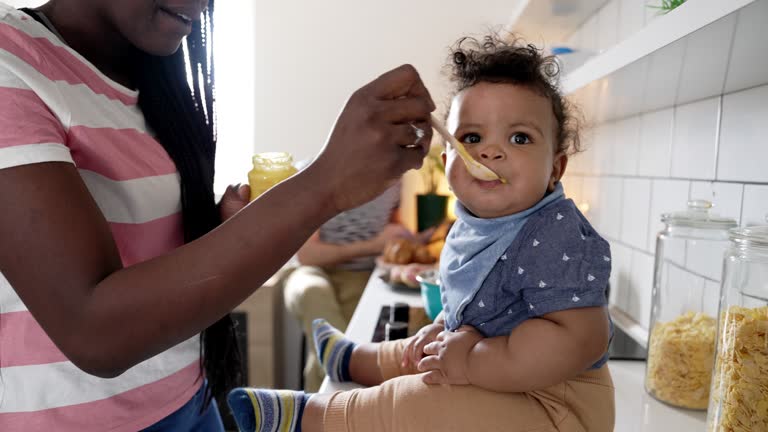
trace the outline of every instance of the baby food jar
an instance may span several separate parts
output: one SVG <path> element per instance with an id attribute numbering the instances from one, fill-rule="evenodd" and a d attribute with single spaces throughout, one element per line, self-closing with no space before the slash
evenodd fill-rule
<path id="1" fill-rule="evenodd" d="M 250 200 L 254 200 L 273 186 L 296 173 L 297 169 L 293 165 L 293 158 L 289 153 L 281 152 L 268 152 L 254 155 L 252 159 L 253 163 L 253 168 L 248 174 L 249 183 L 251 191 Z"/>
<path id="2" fill-rule="evenodd" d="M 657 236 L 645 386 L 647 392 L 656 399 L 678 407 L 702 410 L 707 409 L 715 346 L 715 334 L 717 307 L 716 295 L 719 291 L 723 256 L 728 245 L 728 230 L 737 226 L 735 219 L 719 217 L 710 212 L 711 203 L 706 200 L 689 201 L 687 211 L 663 214 L 661 219 L 666 226 Z"/>
<path id="3" fill-rule="evenodd" d="M 724 258 L 724 270 L 717 331 L 716 353 L 708 415 L 708 431 L 768 431 L 768 226 L 756 226 L 731 230 L 729 247 Z"/>

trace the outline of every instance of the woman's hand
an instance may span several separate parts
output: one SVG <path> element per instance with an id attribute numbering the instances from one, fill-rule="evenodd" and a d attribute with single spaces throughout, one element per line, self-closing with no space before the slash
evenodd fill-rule
<path id="1" fill-rule="evenodd" d="M 407 367 L 411 364 L 415 366 L 424 356 L 424 347 L 428 344 L 436 340 L 438 334 L 444 330 L 445 328 L 443 323 L 431 323 L 421 328 L 413 338 L 408 339 L 403 353 L 402 366 Z"/>
<path id="2" fill-rule="evenodd" d="M 470 383 L 468 377 L 468 358 L 472 348 L 484 337 L 472 326 L 462 326 L 454 332 L 444 331 L 437 335 L 437 340 L 428 344 L 424 348 L 424 353 L 428 355 L 419 362 L 418 370 L 422 372 L 429 372 L 423 376 L 423 382 L 430 384 L 444 384 L 465 385 Z"/>
<path id="3" fill-rule="evenodd" d="M 249 203 L 250 195 L 250 189 L 249 185 L 236 184 L 228 186 L 218 205 L 221 219 L 222 222 L 226 221 Z"/>
<path id="4" fill-rule="evenodd" d="M 331 184 L 332 206 L 339 212 L 356 207 L 376 197 L 392 185 L 406 170 L 419 168 L 428 151 L 432 135 L 428 117 L 436 107 L 417 72 L 411 65 L 404 65 L 386 73 L 354 93 L 346 103 L 323 150 L 316 160 L 306 169 L 316 173 L 318 179 Z M 419 139 L 414 125 L 423 131 L 423 136 Z"/>
<path id="5" fill-rule="evenodd" d="M 404 226 L 399 224 L 391 224 L 386 225 L 377 235 L 370 240 L 372 246 L 372 250 L 377 254 L 382 254 L 388 242 L 400 239 L 409 239 L 414 238 L 414 234 Z"/>

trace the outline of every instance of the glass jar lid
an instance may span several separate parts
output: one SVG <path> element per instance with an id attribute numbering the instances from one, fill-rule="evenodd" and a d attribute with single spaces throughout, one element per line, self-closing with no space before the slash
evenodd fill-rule
<path id="1" fill-rule="evenodd" d="M 729 236 L 733 242 L 744 245 L 768 246 L 768 225 L 763 225 L 759 226 L 754 226 L 730 229 Z"/>
<path id="2" fill-rule="evenodd" d="M 735 219 L 720 216 L 711 212 L 712 202 L 705 200 L 692 200 L 688 202 L 688 210 L 679 212 L 662 214 L 661 221 L 670 226 L 680 226 L 697 228 L 726 230 L 734 228 L 738 225 Z"/>

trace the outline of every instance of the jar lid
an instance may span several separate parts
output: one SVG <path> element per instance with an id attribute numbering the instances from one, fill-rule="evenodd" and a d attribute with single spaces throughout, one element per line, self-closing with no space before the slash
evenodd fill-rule
<path id="1" fill-rule="evenodd" d="M 252 163 L 269 166 L 278 165 L 291 165 L 293 162 L 293 158 L 291 154 L 286 152 L 264 152 L 255 154 L 252 158 Z"/>
<path id="2" fill-rule="evenodd" d="M 720 216 L 711 212 L 712 202 L 705 200 L 692 200 L 688 202 L 688 208 L 686 211 L 662 214 L 661 221 L 670 226 L 680 226 L 709 229 L 720 229 L 725 230 L 733 228 L 738 225 L 735 219 Z"/>
<path id="3" fill-rule="evenodd" d="M 747 245 L 768 246 L 768 225 L 763 225 L 759 226 L 755 226 L 736 228 L 729 230 L 729 236 L 731 240 L 737 243 Z"/>

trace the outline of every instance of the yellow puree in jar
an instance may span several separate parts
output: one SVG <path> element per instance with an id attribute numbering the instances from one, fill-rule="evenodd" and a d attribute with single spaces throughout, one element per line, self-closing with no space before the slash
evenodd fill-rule
<path id="1" fill-rule="evenodd" d="M 254 200 L 269 189 L 296 173 L 297 169 L 293 165 L 293 158 L 289 153 L 281 152 L 270 152 L 266 153 L 260 153 L 253 156 L 253 168 L 248 174 L 249 183 L 251 191 L 250 201 Z"/>

